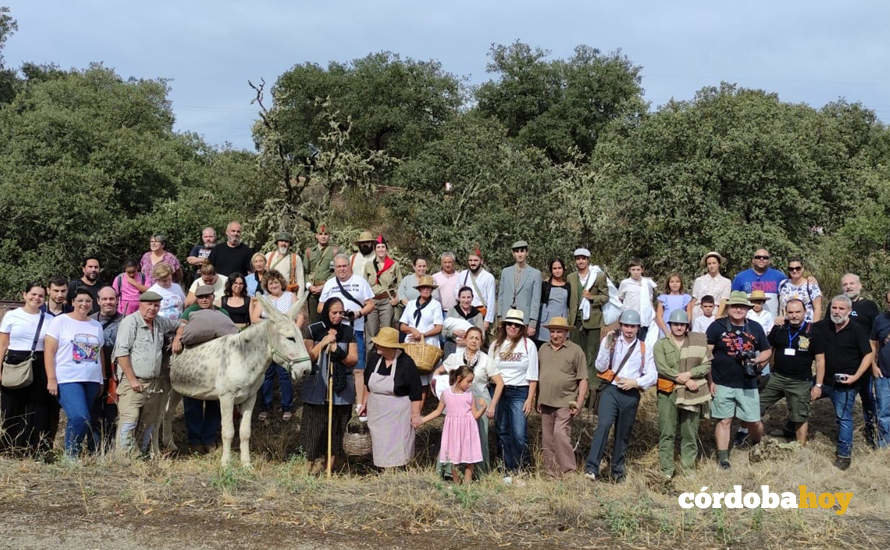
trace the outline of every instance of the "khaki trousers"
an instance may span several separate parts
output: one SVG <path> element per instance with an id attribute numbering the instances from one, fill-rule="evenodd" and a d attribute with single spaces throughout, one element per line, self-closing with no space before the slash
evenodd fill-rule
<path id="1" fill-rule="evenodd" d="M 574 452 L 571 440 L 571 424 L 572 418 L 569 407 L 559 408 L 552 407 L 545 405 L 541 405 L 542 437 L 542 446 L 543 462 L 548 473 L 556 477 L 576 470 L 576 464 Z"/>
<path id="2" fill-rule="evenodd" d="M 390 302 L 390 298 L 386 297 L 378 300 L 374 300 L 375 308 L 366 316 L 364 329 L 366 350 L 370 351 L 372 344 L 371 339 L 376 336 L 381 328 L 391 326 L 393 318 L 393 307 Z"/>
<path id="3" fill-rule="evenodd" d="M 158 429 L 164 394 L 160 378 L 150 379 L 138 379 L 143 388 L 141 392 L 136 392 L 130 385 L 128 380 L 124 375 L 118 386 L 117 393 L 119 397 L 118 408 L 118 432 L 116 444 L 119 451 L 128 452 L 132 450 L 136 434 L 141 432 L 142 436 L 139 450 L 143 452 L 148 451 L 153 430 Z"/>

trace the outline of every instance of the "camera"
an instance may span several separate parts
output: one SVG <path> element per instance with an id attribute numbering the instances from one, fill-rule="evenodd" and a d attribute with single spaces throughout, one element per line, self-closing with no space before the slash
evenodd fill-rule
<path id="1" fill-rule="evenodd" d="M 848 375 L 843 373 L 835 373 L 834 375 L 834 379 L 835 383 L 844 384 L 846 384 Z"/>
<path id="2" fill-rule="evenodd" d="M 355 312 L 350 310 L 346 310 L 345 312 L 345 316 L 350 322 L 354 321 L 355 317 Z"/>
<path id="3" fill-rule="evenodd" d="M 759 353 L 755 350 L 743 350 L 738 353 L 738 359 L 741 363 L 746 377 L 753 378 L 757 377 L 759 373 L 757 367 L 756 358 Z"/>

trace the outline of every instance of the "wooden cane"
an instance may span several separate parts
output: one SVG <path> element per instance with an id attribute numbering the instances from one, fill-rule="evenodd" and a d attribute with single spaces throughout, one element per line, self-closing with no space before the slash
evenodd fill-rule
<path id="1" fill-rule="evenodd" d="M 326 351 L 327 355 L 328 381 L 328 419 L 327 442 L 327 462 L 326 477 L 330 478 L 332 474 L 332 430 L 333 400 L 332 377 L 333 369 L 331 363 L 331 358 L 330 347 Z"/>

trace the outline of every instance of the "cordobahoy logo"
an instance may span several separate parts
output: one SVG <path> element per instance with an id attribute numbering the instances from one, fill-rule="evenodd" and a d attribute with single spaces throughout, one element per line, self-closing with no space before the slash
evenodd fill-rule
<path id="1" fill-rule="evenodd" d="M 679 495 L 678 500 L 679 506 L 684 509 L 698 508 L 702 509 L 715 508 L 739 509 L 744 508 L 753 509 L 757 508 L 768 509 L 835 509 L 836 515 L 845 515 L 853 496 L 853 492 L 823 492 L 819 493 L 808 491 L 807 485 L 799 485 L 797 494 L 790 492 L 775 493 L 770 490 L 768 485 L 760 485 L 760 492 L 750 492 L 742 493 L 742 485 L 734 485 L 732 492 L 707 492 L 709 487 L 702 487 L 698 493 L 686 492 Z"/>

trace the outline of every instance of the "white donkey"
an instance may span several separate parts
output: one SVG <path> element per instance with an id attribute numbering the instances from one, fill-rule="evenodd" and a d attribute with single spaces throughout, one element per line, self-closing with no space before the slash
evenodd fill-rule
<path id="1" fill-rule="evenodd" d="M 295 380 L 311 370 L 311 362 L 295 320 L 308 295 L 304 290 L 301 296 L 286 315 L 277 310 L 274 305 L 261 296 L 256 295 L 267 315 L 267 320 L 249 327 L 239 333 L 221 337 L 187 349 L 171 358 L 170 375 L 173 389 L 183 395 L 204 400 L 219 400 L 222 420 L 222 465 L 229 463 L 234 432 L 233 411 L 235 405 L 239 405 L 242 414 L 240 426 L 240 453 L 242 465 L 250 466 L 249 440 L 251 432 L 251 418 L 258 391 L 263 382 L 264 374 L 273 361 L 288 369 Z"/>

